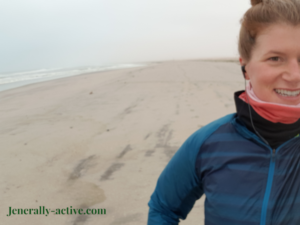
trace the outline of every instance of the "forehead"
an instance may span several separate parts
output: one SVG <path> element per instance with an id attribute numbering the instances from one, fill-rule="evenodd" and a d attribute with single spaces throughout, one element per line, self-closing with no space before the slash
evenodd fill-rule
<path id="1" fill-rule="evenodd" d="M 297 51 L 299 55 L 300 53 L 300 25 L 296 26 L 285 24 L 280 24 L 282 23 L 278 24 L 271 25 L 264 29 L 260 32 L 259 33 L 256 38 L 256 44 L 253 53 L 257 52 L 258 53 L 264 53 L 267 51 L 282 51 L 286 53 L 289 53 Z"/>

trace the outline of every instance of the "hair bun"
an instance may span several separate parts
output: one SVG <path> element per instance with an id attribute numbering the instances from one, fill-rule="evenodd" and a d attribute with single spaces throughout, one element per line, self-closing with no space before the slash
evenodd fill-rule
<path id="1" fill-rule="evenodd" d="M 263 0 L 251 0 L 251 5 L 254 6 L 255 5 L 263 2 Z"/>

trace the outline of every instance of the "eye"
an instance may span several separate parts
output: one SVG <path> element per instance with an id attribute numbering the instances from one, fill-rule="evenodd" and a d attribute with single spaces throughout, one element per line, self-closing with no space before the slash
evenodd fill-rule
<path id="1" fill-rule="evenodd" d="M 269 60 L 274 61 L 279 61 L 281 59 L 278 57 L 272 57 L 270 58 L 269 59 Z"/>

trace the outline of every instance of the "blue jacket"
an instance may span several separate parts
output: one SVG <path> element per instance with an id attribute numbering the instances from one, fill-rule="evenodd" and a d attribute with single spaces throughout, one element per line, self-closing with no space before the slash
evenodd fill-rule
<path id="1" fill-rule="evenodd" d="M 248 130 L 237 118 L 237 114 L 233 113 L 217 120 L 201 128 L 189 137 L 175 154 L 158 179 L 157 185 L 149 203 L 148 225 L 174 225 L 179 223 L 179 219 L 185 219 L 196 201 L 204 194 L 206 195 L 205 206 L 205 225 L 300 225 L 300 140 L 297 136 L 282 144 L 278 148 L 274 149 L 262 142 L 257 135 Z"/>

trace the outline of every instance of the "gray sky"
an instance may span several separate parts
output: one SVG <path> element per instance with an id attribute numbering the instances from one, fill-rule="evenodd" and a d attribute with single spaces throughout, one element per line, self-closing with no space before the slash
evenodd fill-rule
<path id="1" fill-rule="evenodd" d="M 250 6 L 250 0 L 163 0 L 0 0 L 0 73 L 35 69 L 48 68 L 87 66 L 95 66 L 119 63 L 141 62 L 167 60 L 206 58 L 215 57 L 238 57 L 237 45 L 238 35 L 240 25 L 239 21 L 243 14 Z"/>

